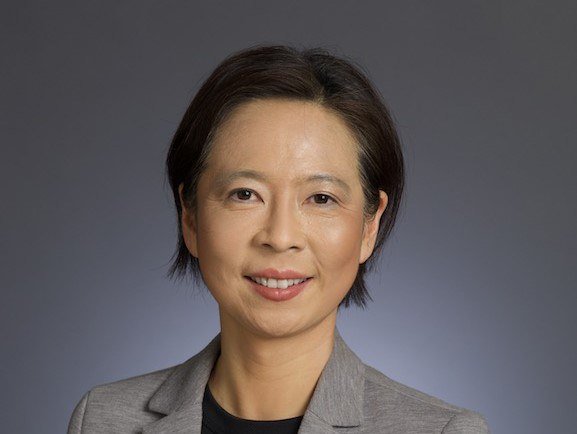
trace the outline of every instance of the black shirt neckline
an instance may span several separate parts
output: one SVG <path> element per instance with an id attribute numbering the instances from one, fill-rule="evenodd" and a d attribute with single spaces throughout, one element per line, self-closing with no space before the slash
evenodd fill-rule
<path id="1" fill-rule="evenodd" d="M 231 414 L 221 407 L 212 394 L 207 383 L 204 392 L 202 408 L 203 432 L 220 433 L 257 434 L 274 432 L 278 434 L 296 434 L 304 416 L 299 416 L 291 418 L 268 421 L 244 419 Z"/>

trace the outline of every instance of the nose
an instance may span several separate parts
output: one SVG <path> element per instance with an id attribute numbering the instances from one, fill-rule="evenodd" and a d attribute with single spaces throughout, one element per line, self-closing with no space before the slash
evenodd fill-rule
<path id="1" fill-rule="evenodd" d="M 256 237 L 256 241 L 259 246 L 267 247 L 279 252 L 294 248 L 301 249 L 305 246 L 305 238 L 303 230 L 303 217 L 292 199 L 287 196 L 283 198 L 270 201 L 271 202 L 263 224 Z"/>

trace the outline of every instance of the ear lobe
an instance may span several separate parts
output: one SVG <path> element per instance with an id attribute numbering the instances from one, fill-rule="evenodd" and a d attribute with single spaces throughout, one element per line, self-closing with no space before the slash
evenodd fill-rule
<path id="1" fill-rule="evenodd" d="M 379 190 L 380 200 L 379 206 L 374 216 L 369 220 L 364 223 L 361 250 L 359 263 L 361 264 L 365 262 L 372 254 L 378 233 L 379 227 L 380 219 L 388 203 L 388 196 L 383 190 Z"/>
<path id="2" fill-rule="evenodd" d="M 183 185 L 182 182 L 179 186 L 179 196 L 181 208 L 181 219 L 182 233 L 183 239 L 191 255 L 198 258 L 197 249 L 197 237 L 196 224 L 193 212 L 187 207 L 182 195 Z"/>

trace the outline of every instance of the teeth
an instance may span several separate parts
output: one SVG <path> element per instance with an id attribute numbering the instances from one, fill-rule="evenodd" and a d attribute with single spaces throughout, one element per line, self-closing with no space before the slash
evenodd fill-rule
<path id="1" fill-rule="evenodd" d="M 306 278 L 298 279 L 279 279 L 255 277 L 249 277 L 254 281 L 264 286 L 271 288 L 276 288 L 285 289 L 290 286 L 300 283 L 306 280 Z"/>

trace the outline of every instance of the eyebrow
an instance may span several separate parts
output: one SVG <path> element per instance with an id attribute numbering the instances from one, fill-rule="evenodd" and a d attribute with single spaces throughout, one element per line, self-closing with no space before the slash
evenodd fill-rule
<path id="1" fill-rule="evenodd" d="M 261 172 L 250 170 L 238 170 L 240 171 L 226 172 L 221 172 L 214 178 L 213 185 L 216 190 L 220 191 L 229 184 L 240 178 L 254 179 L 259 181 L 266 182 L 267 180 L 266 176 Z M 302 177 L 296 180 L 297 183 L 328 182 L 339 186 L 345 191 L 347 195 L 350 195 L 352 191 L 351 186 L 342 179 L 334 175 L 327 173 L 318 173 Z"/>

